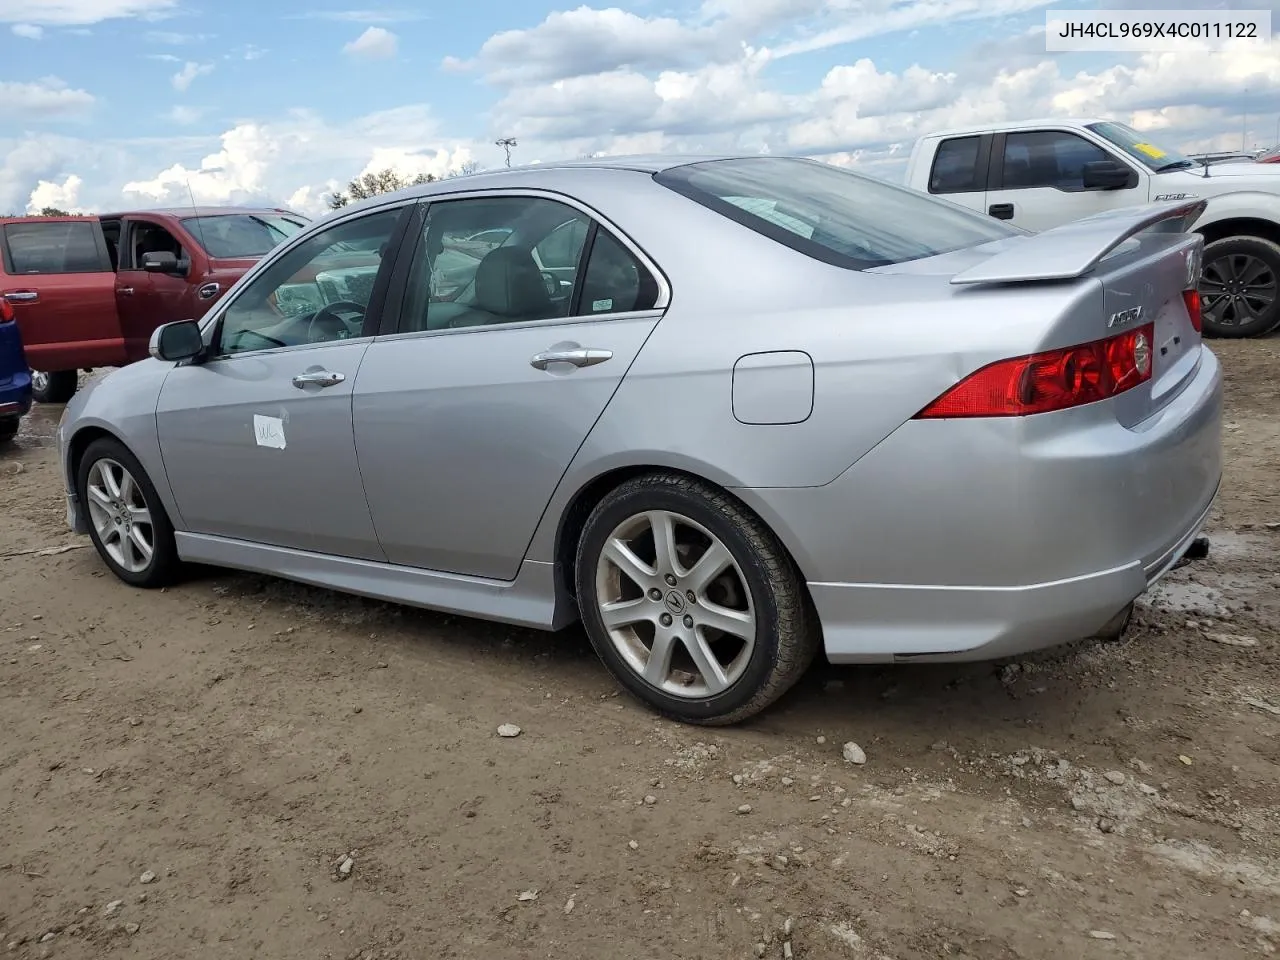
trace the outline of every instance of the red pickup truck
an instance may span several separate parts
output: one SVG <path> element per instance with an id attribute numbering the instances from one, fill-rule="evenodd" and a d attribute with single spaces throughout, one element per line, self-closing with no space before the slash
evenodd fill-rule
<path id="1" fill-rule="evenodd" d="M 0 218 L 0 296 L 14 308 L 32 375 L 33 397 L 39 402 L 64 403 L 75 393 L 80 370 L 127 364 L 146 357 L 150 335 L 156 327 L 173 320 L 198 319 L 259 257 L 307 224 L 307 217 L 288 210 L 229 207 L 140 211 L 97 216 Z"/>

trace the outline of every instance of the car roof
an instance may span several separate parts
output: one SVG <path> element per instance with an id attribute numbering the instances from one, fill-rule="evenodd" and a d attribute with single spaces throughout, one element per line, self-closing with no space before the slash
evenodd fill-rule
<path id="1" fill-rule="evenodd" d="M 624 180 L 650 180 L 654 174 L 680 167 L 704 162 L 743 159 L 784 159 L 801 162 L 805 158 L 781 155 L 739 154 L 641 154 L 591 158 L 535 163 L 444 178 L 363 199 L 330 212 L 318 219 L 327 223 L 335 215 L 344 215 L 407 199 L 424 198 L 468 191 L 531 188 L 571 193 L 581 173 L 590 171 Z"/>
<path id="2" fill-rule="evenodd" d="M 932 139 L 970 134 L 1005 132 L 1033 127 L 1058 127 L 1081 128 L 1093 123 L 1110 122 L 1103 118 L 1072 118 L 1053 117 L 1025 120 L 1000 122 L 984 124 L 976 124 L 954 127 L 925 135 Z"/>
<path id="3" fill-rule="evenodd" d="M 97 215 L 102 218 L 114 218 L 132 215 L 145 214 L 186 218 L 195 216 L 206 217 L 233 215 L 288 215 L 306 217 L 294 211 L 279 207 L 213 206 L 186 206 L 144 209 L 132 209 L 120 211 L 107 212 Z"/>

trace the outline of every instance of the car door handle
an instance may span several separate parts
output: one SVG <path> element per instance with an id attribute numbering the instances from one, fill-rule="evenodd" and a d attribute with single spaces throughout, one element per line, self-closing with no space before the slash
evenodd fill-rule
<path id="1" fill-rule="evenodd" d="M 345 382 L 344 374 L 330 371 L 321 370 L 312 371 L 294 376 L 292 380 L 293 385 L 300 389 L 310 386 L 329 387 Z"/>
<path id="2" fill-rule="evenodd" d="M 39 298 L 39 292 L 30 290 L 6 292 L 3 299 L 11 303 L 19 303 L 36 302 Z"/>
<path id="3" fill-rule="evenodd" d="M 612 351 L 600 349 L 578 348 L 570 349 L 554 349 L 537 354 L 529 360 L 532 366 L 541 370 L 546 370 L 551 363 L 562 362 L 569 363 L 579 368 L 593 365 L 604 362 L 612 358 Z"/>
<path id="4" fill-rule="evenodd" d="M 124 287 L 117 290 L 118 294 L 122 296 L 132 296 L 136 290 L 132 287 Z"/>
<path id="5" fill-rule="evenodd" d="M 988 211 L 989 215 L 997 219 L 1006 220 L 1011 220 L 1014 216 L 1014 207 L 1013 203 L 1000 203 L 990 205 Z"/>

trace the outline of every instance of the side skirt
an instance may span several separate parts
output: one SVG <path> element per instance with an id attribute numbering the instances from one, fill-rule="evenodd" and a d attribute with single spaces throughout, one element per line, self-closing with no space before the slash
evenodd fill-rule
<path id="1" fill-rule="evenodd" d="M 525 560 L 514 581 L 499 581 L 327 555 L 200 534 L 177 532 L 175 536 L 179 555 L 184 561 L 260 573 L 361 596 L 541 630 L 560 630 L 578 619 L 576 605 L 563 589 L 554 564 Z"/>

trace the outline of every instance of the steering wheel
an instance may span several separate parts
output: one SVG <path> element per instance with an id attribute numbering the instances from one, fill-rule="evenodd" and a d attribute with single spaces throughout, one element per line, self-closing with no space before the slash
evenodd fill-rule
<path id="1" fill-rule="evenodd" d="M 325 342 L 337 339 L 345 339 L 358 334 L 362 328 L 366 307 L 360 303 L 348 300 L 338 300 L 323 307 L 314 314 L 308 326 L 307 337 L 308 342 L 313 343 Z M 357 318 L 353 323 L 339 314 L 354 314 Z"/>

